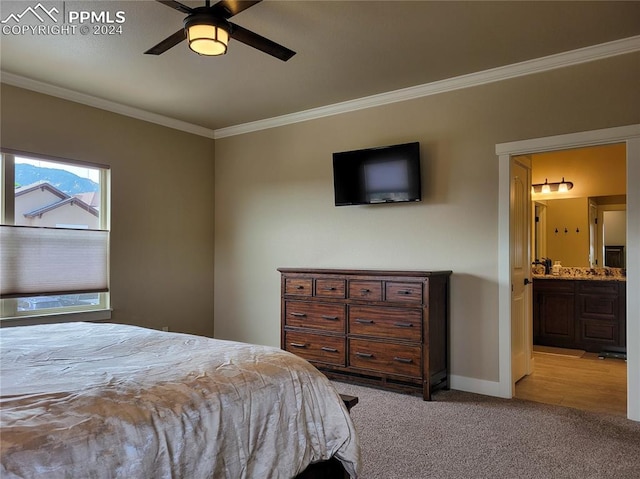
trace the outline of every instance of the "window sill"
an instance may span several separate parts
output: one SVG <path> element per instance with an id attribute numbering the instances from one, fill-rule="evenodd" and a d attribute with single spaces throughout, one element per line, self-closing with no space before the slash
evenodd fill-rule
<path id="1" fill-rule="evenodd" d="M 28 316 L 8 317 L 0 319 L 0 328 L 4 327 L 33 325 L 69 322 L 90 321 L 107 321 L 111 319 L 111 309 L 103 309 L 99 310 L 57 313 L 35 316 Z"/>

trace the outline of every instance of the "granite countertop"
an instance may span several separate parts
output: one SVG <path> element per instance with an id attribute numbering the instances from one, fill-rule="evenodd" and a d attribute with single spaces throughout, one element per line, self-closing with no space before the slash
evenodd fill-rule
<path id="1" fill-rule="evenodd" d="M 554 275 L 534 274 L 531 276 L 535 279 L 550 280 L 578 280 L 601 281 L 619 281 L 626 282 L 626 277 L 618 276 L 620 277 L 610 276 L 600 276 L 596 275 L 590 276 L 572 276 Z"/>
<path id="2" fill-rule="evenodd" d="M 561 267 L 558 275 L 549 274 L 545 275 L 543 266 L 535 264 L 532 268 L 532 278 L 537 279 L 577 280 L 613 281 L 626 281 L 626 269 L 602 267 L 598 268 L 576 267 Z"/>

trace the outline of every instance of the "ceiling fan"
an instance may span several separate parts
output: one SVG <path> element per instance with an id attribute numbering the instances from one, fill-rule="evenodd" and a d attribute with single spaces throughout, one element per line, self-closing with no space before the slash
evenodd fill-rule
<path id="1" fill-rule="evenodd" d="M 289 49 L 227 20 L 233 16 L 260 2 L 261 0 L 242 1 L 222 0 L 213 5 L 207 0 L 205 6 L 192 8 L 173 0 L 155 0 L 160 3 L 186 14 L 184 21 L 184 27 L 145 52 L 145 54 L 160 55 L 184 40 L 188 40 L 190 49 L 201 55 L 221 55 L 226 53 L 229 37 L 270 55 L 283 61 L 289 60 L 296 52 Z"/>

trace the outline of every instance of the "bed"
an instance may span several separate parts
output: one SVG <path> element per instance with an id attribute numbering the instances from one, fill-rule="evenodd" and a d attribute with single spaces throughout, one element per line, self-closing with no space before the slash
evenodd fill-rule
<path id="1" fill-rule="evenodd" d="M 356 477 L 359 466 L 359 445 L 348 411 L 330 382 L 307 362 L 281 349 L 108 323 L 76 323 L 1 328 L 0 387 L 0 476 L 4 478 L 108 478 L 112 479 L 293 478 L 319 463 L 330 460 L 338 464 L 350 477 Z"/>

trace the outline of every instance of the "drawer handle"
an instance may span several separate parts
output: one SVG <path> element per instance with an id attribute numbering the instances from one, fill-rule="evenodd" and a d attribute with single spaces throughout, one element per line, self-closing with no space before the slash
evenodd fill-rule
<path id="1" fill-rule="evenodd" d="M 408 364 L 413 362 L 413 360 L 409 358 L 393 357 L 394 360 L 399 362 Z"/>
<path id="2" fill-rule="evenodd" d="M 367 294 L 371 292 L 371 290 L 369 289 L 364 288 L 360 290 L 362 292 L 360 293 Z"/>
<path id="3" fill-rule="evenodd" d="M 306 313 L 303 313 L 291 312 L 290 315 L 296 317 L 302 317 L 300 318 L 306 317 Z"/>
<path id="4" fill-rule="evenodd" d="M 306 344 L 302 343 L 295 343 L 293 342 L 289 344 L 292 345 L 290 346 L 297 348 L 306 348 L 307 346 Z"/>
<path id="5" fill-rule="evenodd" d="M 334 287 L 328 287 L 323 289 L 326 291 L 334 291 L 337 289 Z"/>
<path id="6" fill-rule="evenodd" d="M 398 294 L 409 295 L 413 293 L 413 291 L 411 290 L 398 290 Z"/>
<path id="7" fill-rule="evenodd" d="M 298 285 L 297 284 L 296 289 L 301 290 L 306 288 L 302 285 Z"/>
<path id="8" fill-rule="evenodd" d="M 373 354 L 369 353 L 356 352 L 355 355 L 362 358 L 373 358 Z"/>
<path id="9" fill-rule="evenodd" d="M 320 349 L 323 351 L 329 352 L 333 352 L 334 353 L 339 351 L 337 349 L 324 346 Z"/>
<path id="10" fill-rule="evenodd" d="M 321 317 L 324 319 L 328 320 L 332 320 L 334 321 L 339 319 L 337 318 L 339 317 L 335 316 L 322 315 Z"/>
<path id="11" fill-rule="evenodd" d="M 373 324 L 374 322 L 373 320 L 367 319 L 357 318 L 354 320 L 356 323 L 365 324 Z"/>
<path id="12" fill-rule="evenodd" d="M 397 322 L 396 321 L 395 326 L 407 328 L 409 327 L 413 327 L 413 325 L 412 323 L 404 322 Z"/>

